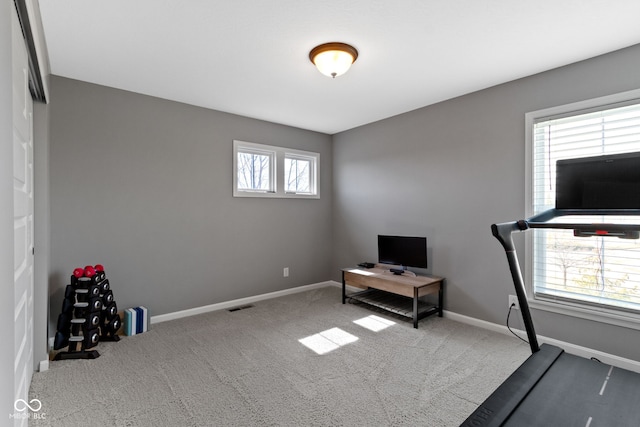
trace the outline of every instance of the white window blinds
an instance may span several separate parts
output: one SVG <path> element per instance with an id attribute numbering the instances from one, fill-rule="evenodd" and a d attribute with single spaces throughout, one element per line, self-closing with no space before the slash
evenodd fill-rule
<path id="1" fill-rule="evenodd" d="M 629 240 L 607 237 L 574 237 L 572 231 L 535 229 L 533 240 L 533 289 L 535 298 L 563 303 L 596 306 L 606 310 L 629 311 L 640 313 L 640 240 Z M 537 119 L 533 123 L 533 179 L 532 184 L 533 214 L 555 207 L 555 166 L 557 160 L 630 152 L 640 152 L 640 99 L 630 102 Z M 606 222 L 630 221 L 628 219 L 607 217 Z M 600 217 L 597 222 L 605 222 Z"/>

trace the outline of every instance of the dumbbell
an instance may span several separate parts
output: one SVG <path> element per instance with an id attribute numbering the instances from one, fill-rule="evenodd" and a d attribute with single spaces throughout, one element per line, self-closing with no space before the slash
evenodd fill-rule
<path id="1" fill-rule="evenodd" d="M 100 324 L 100 315 L 97 313 L 91 313 L 85 318 L 75 318 L 70 320 L 70 324 L 75 325 L 80 325 L 83 330 L 88 330 L 97 328 Z"/>
<path id="2" fill-rule="evenodd" d="M 70 313 L 73 309 L 76 303 L 75 302 L 75 298 L 64 298 L 61 311 L 63 313 Z"/>
<path id="3" fill-rule="evenodd" d="M 87 289 L 91 287 L 92 286 L 98 286 L 98 282 L 93 278 L 83 277 L 76 280 L 75 287 L 77 289 Z"/>
<path id="4" fill-rule="evenodd" d="M 106 274 L 103 272 L 105 271 L 96 271 L 95 275 L 96 277 L 96 282 L 101 282 L 106 279 Z"/>
<path id="5" fill-rule="evenodd" d="M 64 313 L 64 312 L 59 314 L 57 322 L 57 331 L 68 334 L 70 327 L 71 321 L 71 317 L 70 313 Z"/>
<path id="6" fill-rule="evenodd" d="M 89 304 L 88 309 L 91 312 L 100 312 L 102 308 L 103 304 L 101 298 L 98 296 L 94 296 L 89 300 Z"/>
<path id="7" fill-rule="evenodd" d="M 111 319 L 115 316 L 117 315 L 117 306 L 115 300 L 107 305 L 104 306 L 103 314 L 104 314 L 106 319 Z"/>
<path id="8" fill-rule="evenodd" d="M 88 302 L 90 298 L 89 290 L 81 288 L 76 290 L 76 298 L 78 302 Z"/>
<path id="9" fill-rule="evenodd" d="M 82 301 L 76 302 L 75 299 L 64 298 L 61 313 L 69 313 L 75 308 L 75 317 L 84 317 L 84 312 L 94 312 L 102 310 L 102 300 L 100 296 L 87 296 L 86 300 L 83 293 L 79 293 L 80 298 L 86 301 Z M 88 290 L 85 291 L 88 293 Z"/>
<path id="10" fill-rule="evenodd" d="M 86 265 L 84 269 L 84 276 L 87 277 L 91 278 L 91 277 L 95 276 L 96 272 L 95 268 L 93 266 L 89 265 Z"/>
<path id="11" fill-rule="evenodd" d="M 84 335 L 83 346 L 85 349 L 94 347 L 98 344 L 100 335 L 98 329 L 93 329 L 91 330 L 90 330 Z"/>
<path id="12" fill-rule="evenodd" d="M 60 331 L 59 331 L 55 333 L 54 344 L 54 350 L 58 350 L 65 347 L 69 344 L 69 335 L 67 332 L 66 334 Z"/>
<path id="13" fill-rule="evenodd" d="M 99 296 L 95 296 L 90 299 L 89 304 L 89 310 L 92 312 L 100 312 L 102 308 L 103 304 L 101 299 Z"/>
<path id="14" fill-rule="evenodd" d="M 78 302 L 84 302 L 88 301 L 91 297 L 100 297 L 100 286 L 95 284 L 91 284 L 87 289 L 80 288 L 75 290 L 77 296 Z"/>
<path id="15" fill-rule="evenodd" d="M 76 286 L 80 288 L 87 288 L 93 284 L 94 284 L 98 283 L 94 280 L 94 277 L 80 277 L 82 278 L 77 278 L 75 281 Z"/>
<path id="16" fill-rule="evenodd" d="M 74 314 L 76 318 L 86 317 L 86 314 L 89 313 L 100 312 L 103 306 L 102 301 L 100 297 L 91 297 L 88 302 L 79 302 L 74 304 L 75 309 Z"/>
<path id="17" fill-rule="evenodd" d="M 102 332 L 105 335 L 109 335 L 113 336 L 119 329 L 121 325 L 121 321 L 120 316 L 116 314 L 116 316 L 106 323 Z"/>
<path id="18" fill-rule="evenodd" d="M 111 290 L 108 290 L 102 295 L 102 299 L 104 304 L 107 305 L 113 302 L 114 300 L 113 293 Z"/>
<path id="19" fill-rule="evenodd" d="M 99 283 L 99 285 L 101 288 L 101 293 L 103 293 L 103 294 L 108 291 L 109 291 L 110 287 L 110 284 L 108 279 L 105 279 Z"/>
<path id="20" fill-rule="evenodd" d="M 68 340 L 69 343 L 81 343 L 83 348 L 86 349 L 94 347 L 98 344 L 99 340 L 99 333 L 97 329 L 93 329 L 88 331 L 83 335 L 78 335 L 69 337 Z"/>
<path id="21" fill-rule="evenodd" d="M 94 284 L 89 286 L 88 290 L 91 297 L 96 297 L 100 295 L 101 291 L 101 286 L 97 285 L 99 284 Z"/>
<path id="22" fill-rule="evenodd" d="M 72 298 L 76 296 L 75 295 L 76 290 L 74 286 L 71 285 L 67 285 L 65 289 L 65 298 L 73 299 Z"/>
<path id="23" fill-rule="evenodd" d="M 101 319 L 100 314 L 96 313 L 92 313 L 87 319 L 87 323 L 86 325 L 87 327 L 96 328 L 100 325 Z"/>

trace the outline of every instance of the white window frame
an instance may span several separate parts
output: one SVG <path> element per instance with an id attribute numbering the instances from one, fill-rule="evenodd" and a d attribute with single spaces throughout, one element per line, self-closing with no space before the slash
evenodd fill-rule
<path id="1" fill-rule="evenodd" d="M 309 161 L 309 192 L 304 192 L 288 191 L 286 188 L 286 176 L 283 182 L 284 189 L 287 194 L 312 195 L 317 192 L 317 160 L 319 155 L 311 156 L 306 152 L 302 152 L 298 150 L 287 150 L 284 157 L 284 163 L 288 159 L 294 160 Z M 287 169 L 283 167 L 283 173 Z"/>
<path id="2" fill-rule="evenodd" d="M 314 199 L 320 199 L 319 173 L 320 167 L 320 153 L 244 141 L 233 140 L 233 197 L 283 198 Z M 268 154 L 272 156 L 272 161 L 270 165 L 270 173 L 272 177 L 271 183 L 271 187 L 268 191 L 260 190 L 252 190 L 238 189 L 238 163 L 237 161 L 239 152 L 244 152 L 260 154 Z M 306 160 L 310 161 L 310 192 L 289 192 L 285 191 L 285 187 L 284 166 L 286 158 L 290 158 Z"/>
<path id="3" fill-rule="evenodd" d="M 525 269 L 524 276 L 528 302 L 532 308 L 619 326 L 640 330 L 640 315 L 633 313 L 582 304 L 578 302 L 557 301 L 539 298 L 534 295 L 533 269 L 534 238 L 533 233 L 529 232 L 525 234 Z M 612 105 L 636 100 L 640 102 L 640 89 L 579 102 L 531 112 L 525 114 L 525 218 L 534 215 L 533 202 L 534 187 L 533 169 L 534 149 L 533 134 L 534 124 L 541 119 L 547 117 L 576 115 L 589 110 L 605 109 Z"/>
<path id="4" fill-rule="evenodd" d="M 234 190 L 238 192 L 258 194 L 268 194 L 273 193 L 277 190 L 276 175 L 276 153 L 272 150 L 266 148 L 260 147 L 255 144 L 238 144 L 237 147 L 234 143 Z M 269 172 L 268 174 L 269 184 L 267 189 L 252 189 L 238 188 L 238 155 L 241 153 L 264 156 L 268 157 L 269 161 Z"/>

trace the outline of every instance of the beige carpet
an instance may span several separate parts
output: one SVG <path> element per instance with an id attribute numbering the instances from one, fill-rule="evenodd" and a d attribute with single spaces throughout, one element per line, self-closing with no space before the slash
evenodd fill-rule
<path id="1" fill-rule="evenodd" d="M 149 332 L 113 343 L 100 343 L 97 348 L 101 355 L 98 359 L 51 362 L 49 371 L 34 374 L 29 398 L 42 401 L 42 419 L 30 419 L 30 426 L 445 426 L 457 426 L 507 377 L 529 356 L 529 347 L 516 338 L 473 327 L 443 318 L 432 317 L 421 320 L 417 330 L 411 323 L 359 305 L 340 303 L 340 288 L 325 288 L 255 303 L 253 307 L 231 312 L 224 310 L 154 325 Z"/>

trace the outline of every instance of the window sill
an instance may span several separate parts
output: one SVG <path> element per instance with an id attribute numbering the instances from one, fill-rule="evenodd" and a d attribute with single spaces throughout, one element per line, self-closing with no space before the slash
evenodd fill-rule
<path id="1" fill-rule="evenodd" d="M 555 302 L 539 299 L 534 299 L 528 298 L 530 308 L 564 315 L 627 328 L 636 330 L 640 330 L 640 316 L 632 313 L 622 313 L 604 309 L 599 307 L 587 307 L 565 302 Z"/>
<path id="2" fill-rule="evenodd" d="M 244 198 L 279 198 L 302 199 L 321 199 L 319 194 L 288 193 L 276 192 L 246 191 L 234 191 L 233 197 Z"/>

